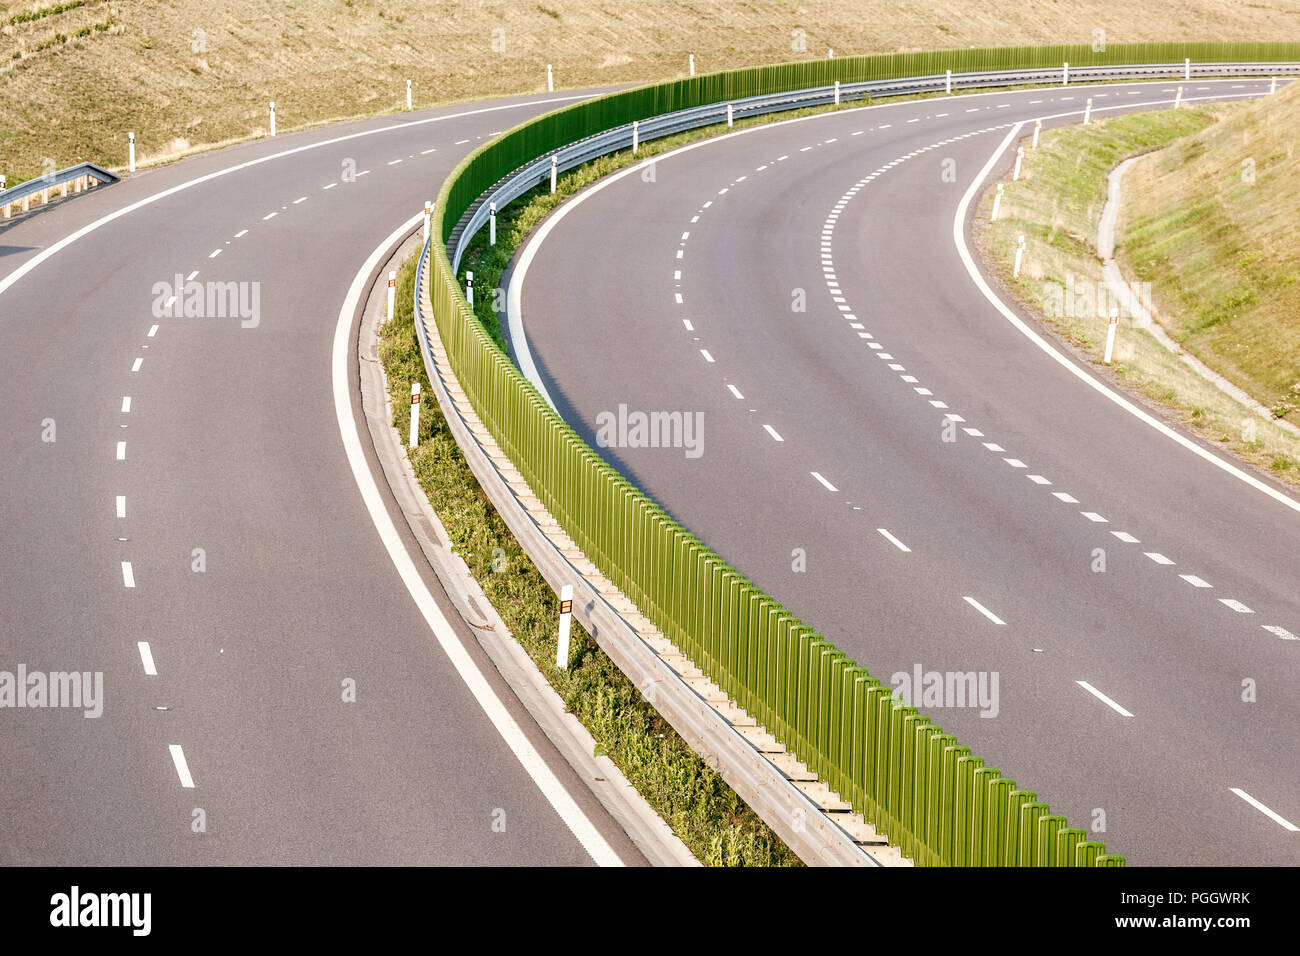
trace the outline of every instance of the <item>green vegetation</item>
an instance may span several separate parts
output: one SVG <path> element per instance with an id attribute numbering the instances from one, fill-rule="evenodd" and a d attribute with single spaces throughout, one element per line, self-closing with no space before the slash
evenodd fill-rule
<path id="1" fill-rule="evenodd" d="M 1300 252 L 1300 187 L 1295 150 L 1300 131 L 1300 85 L 1293 84 L 1275 95 L 1232 109 L 1219 123 L 1135 164 L 1126 176 L 1125 218 L 1120 247 L 1121 259 L 1136 276 L 1154 283 L 1156 304 L 1165 327 L 1191 352 L 1281 416 L 1291 415 L 1300 403 Z"/>
<path id="2" fill-rule="evenodd" d="M 1230 290 L 1193 313 L 1198 330 L 1213 341 L 1224 324 L 1221 303 L 1236 301 L 1241 322 L 1253 297 L 1241 287 L 1241 269 L 1300 272 L 1300 262 L 1265 264 L 1259 244 L 1250 245 L 1197 221 L 1207 206 L 1191 181 L 1209 149 L 1206 143 L 1231 142 L 1244 114 L 1255 127 L 1266 121 L 1255 115 L 1267 103 L 1186 107 L 1120 116 L 1043 132 L 1038 150 L 1028 148 L 1021 181 L 1006 184 L 998 223 L 987 223 L 988 195 L 977 223 L 977 240 L 985 258 L 999 266 L 1006 284 L 1025 306 L 1038 313 L 1068 341 L 1099 363 L 1104 353 L 1106 318 L 1094 315 L 1053 315 L 1052 300 L 1070 282 L 1077 287 L 1103 282 L 1095 242 L 1110 171 L 1129 156 L 1144 156 L 1125 175 L 1118 258 L 1127 278 L 1151 282 L 1158 321 L 1167 326 L 1176 318 L 1190 284 L 1209 296 L 1208 285 Z M 1116 378 L 1168 410 L 1185 425 L 1287 481 L 1300 479 L 1292 464 L 1300 459 L 1300 439 L 1265 421 L 1196 373 L 1149 334 L 1122 320 L 1112 370 Z M 1300 400 L 1300 358 L 1294 345 L 1282 353 L 1290 362 L 1293 391 L 1261 391 L 1206 348 L 1197 357 L 1279 411 Z M 1300 344 L 1300 302 L 1295 307 L 1272 312 L 1273 336 Z M 1176 170 L 1183 181 L 1157 199 L 1148 169 Z M 1022 276 L 1010 278 L 1017 239 L 1027 237 Z M 1218 254 L 1189 251 L 1203 231 Z M 1167 329 L 1191 348 L 1196 338 L 1180 325 Z M 1165 211 L 1158 216 L 1135 216 L 1129 211 L 1156 205 Z M 1271 210 L 1285 223 L 1285 208 L 1297 209 L 1294 203 Z M 1249 313 L 1260 323 L 1262 314 L 1256 308 Z M 1280 94 L 1266 102 L 1285 104 Z M 1271 289 L 1286 289 L 1285 283 L 1272 283 Z M 1254 197 L 1267 204 L 1268 194 Z"/>

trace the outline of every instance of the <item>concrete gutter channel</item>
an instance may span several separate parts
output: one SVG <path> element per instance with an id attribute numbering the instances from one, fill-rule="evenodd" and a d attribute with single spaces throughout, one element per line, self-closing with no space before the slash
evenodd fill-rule
<path id="1" fill-rule="evenodd" d="M 432 314 L 426 267 L 417 290 L 417 326 L 423 326 L 429 348 L 422 350 L 429 379 L 453 434 L 483 490 L 549 585 L 557 592 L 566 584 L 574 586 L 574 614 L 605 652 L 697 754 L 708 763 L 807 865 L 871 866 L 911 866 L 888 841 L 717 686 L 676 647 L 592 564 L 543 506 L 477 416 L 449 364 L 435 324 L 421 319 Z M 466 618 L 492 654 L 481 624 L 489 605 L 480 592 Z M 497 630 L 535 672 L 536 668 L 500 624 Z M 396 439 L 388 417 L 382 424 L 390 442 Z M 447 583 L 449 594 L 464 589 L 461 583 Z M 423 492 L 416 486 L 417 497 L 429 508 Z M 574 764 L 585 780 L 593 779 Z M 400 466 L 409 477 L 409 465 Z M 445 574 L 434 562 L 440 578 Z"/>

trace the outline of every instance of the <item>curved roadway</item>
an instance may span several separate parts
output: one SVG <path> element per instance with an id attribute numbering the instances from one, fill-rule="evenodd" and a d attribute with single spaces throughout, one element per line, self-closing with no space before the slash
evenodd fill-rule
<path id="1" fill-rule="evenodd" d="M 1177 84 L 1163 82 L 996 92 L 843 111 L 730 134 L 660 157 L 651 178 L 634 169 L 592 187 L 544 224 L 515 271 L 522 325 L 541 380 L 562 414 L 595 446 L 601 413 L 671 411 L 703 414 L 703 449 L 606 447 L 605 455 L 724 557 L 886 682 L 898 671 L 997 673 L 997 707 L 921 707 L 962 742 L 1135 864 L 1294 864 L 1300 860 L 1300 755 L 1293 738 L 1300 721 L 1298 503 L 1264 476 L 1226 471 L 1199 439 L 1154 424 L 1139 399 L 1128 408 L 1104 387 L 1107 377 L 1040 330 L 962 256 L 985 184 L 1009 173 L 1017 142 L 1040 116 L 1047 126 L 1079 121 L 1086 96 L 1099 114 L 1170 107 Z M 1187 83 L 1188 100 L 1257 96 L 1269 83 L 1232 80 Z"/>
<path id="2" fill-rule="evenodd" d="M 80 711 L 0 709 L 0 864 L 587 864 L 644 861 L 511 695 L 441 591 L 391 502 L 386 503 L 432 594 L 468 650 L 454 669 L 385 549 L 345 456 L 331 389 L 331 348 L 344 296 L 370 252 L 421 208 L 456 162 L 488 136 L 579 97 L 553 95 L 490 101 L 285 135 L 194 157 L 37 213 L 0 231 L 0 400 L 8 426 L 2 435 L 0 670 L 103 672 L 104 714 L 89 720 Z M 177 274 L 197 282 L 244 283 L 249 317 L 157 317 L 155 283 L 174 284 Z M 474 695 L 456 671 L 463 665 L 484 675 Z M 484 693 L 502 702 L 488 719 Z"/>

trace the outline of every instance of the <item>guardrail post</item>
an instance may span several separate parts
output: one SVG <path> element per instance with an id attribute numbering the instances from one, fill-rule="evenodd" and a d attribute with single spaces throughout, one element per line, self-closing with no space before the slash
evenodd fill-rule
<path id="1" fill-rule="evenodd" d="M 1018 277 L 1021 270 L 1025 245 L 1025 235 L 1020 235 L 1018 239 L 1013 271 L 1013 278 Z"/>
<path id="2" fill-rule="evenodd" d="M 632 154 L 635 155 L 637 153 L 639 145 L 639 122 L 634 120 L 632 123 Z"/>
<path id="3" fill-rule="evenodd" d="M 391 323 L 394 315 L 396 271 L 390 271 L 388 276 L 387 289 L 387 299 L 386 322 Z"/>
<path id="4" fill-rule="evenodd" d="M 497 231 L 497 214 L 495 201 L 489 204 L 489 244 L 494 247 L 497 241 L 496 235 Z"/>
<path id="5" fill-rule="evenodd" d="M 1024 147 L 1020 145 L 1017 149 L 1016 159 L 1013 174 L 1013 181 L 1018 181 L 1020 174 L 1024 157 Z"/>
<path id="6" fill-rule="evenodd" d="M 1111 364 L 1112 360 L 1118 322 L 1118 308 L 1112 306 L 1110 312 L 1108 323 L 1104 360 L 1104 364 Z"/>
<path id="7" fill-rule="evenodd" d="M 993 203 L 990 221 L 996 222 L 998 217 L 999 210 L 1004 190 L 1004 185 L 1000 182 L 996 188 L 996 192 Z"/>
<path id="8" fill-rule="evenodd" d="M 1069 65 L 1067 60 L 1063 65 L 1063 85 L 1068 85 L 1069 77 Z"/>
<path id="9" fill-rule="evenodd" d="M 547 63 L 547 88 L 548 92 L 553 92 L 554 88 L 553 79 L 553 73 L 552 64 Z"/>
<path id="10" fill-rule="evenodd" d="M 553 196 L 557 190 L 557 182 L 558 162 L 557 157 L 553 155 L 551 159 L 550 186 L 550 192 Z"/>
<path id="11" fill-rule="evenodd" d="M 1039 143 L 1039 138 L 1042 127 L 1042 123 L 1041 119 L 1037 119 L 1035 122 L 1034 132 L 1032 144 L 1032 148 L 1037 148 Z"/>
<path id="12" fill-rule="evenodd" d="M 419 412 L 421 397 L 421 387 L 419 382 L 413 382 L 411 386 L 411 414 L 408 444 L 408 449 L 415 449 L 418 444 Z"/>
<path id="13" fill-rule="evenodd" d="M 474 303 L 473 272 L 468 270 L 466 273 L 466 295 L 467 303 L 472 307 Z"/>
<path id="14" fill-rule="evenodd" d="M 128 164 L 129 172 L 134 173 L 136 169 L 135 142 L 135 137 L 134 132 L 128 132 Z"/>
<path id="15" fill-rule="evenodd" d="M 568 666 L 573 589 L 572 585 L 567 584 L 562 586 L 560 598 L 560 610 L 556 665 L 560 670 L 567 670 Z"/>
<path id="16" fill-rule="evenodd" d="M 1086 101 L 1083 123 L 1087 126 L 1090 122 L 1090 118 L 1092 109 L 1092 99 L 1090 96 Z"/>
<path id="17" fill-rule="evenodd" d="M 695 58 L 693 53 L 689 55 L 689 76 L 695 76 Z"/>
<path id="18" fill-rule="evenodd" d="M 411 79 L 406 79 L 406 110 L 409 111 L 412 109 L 412 94 Z"/>
<path id="19" fill-rule="evenodd" d="M 276 136 L 276 125 L 275 102 L 270 100 L 269 109 L 270 137 Z"/>
<path id="20" fill-rule="evenodd" d="M 727 105 L 727 124 L 729 128 L 734 126 L 733 104 L 729 103 Z"/>
<path id="21" fill-rule="evenodd" d="M 1181 105 L 1181 102 L 1183 94 L 1183 86 L 1178 86 L 1176 96 L 1173 109 L 1179 109 Z"/>

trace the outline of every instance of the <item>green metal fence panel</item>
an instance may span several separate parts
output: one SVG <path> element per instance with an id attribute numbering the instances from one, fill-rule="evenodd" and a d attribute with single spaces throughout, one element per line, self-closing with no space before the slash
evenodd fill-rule
<path id="1" fill-rule="evenodd" d="M 897 704 L 861 670 L 710 551 L 582 442 L 493 343 L 469 308 L 446 254 L 445 243 L 465 209 L 503 176 L 563 145 L 631 121 L 699 105 L 831 84 L 912 76 L 1022 68 L 1162 63 L 1300 60 L 1298 43 L 1160 43 L 1111 45 L 1102 52 L 1085 45 L 943 50 L 809 61 L 722 72 L 641 87 L 579 103 L 524 123 L 465 157 L 445 183 L 434 206 L 434 235 L 426 263 L 433 322 L 469 402 L 541 501 L 594 564 L 675 644 L 870 819 L 905 836 L 918 862 L 1027 866 L 1040 859 L 1122 866 L 1125 860 L 1069 828 L 1033 798 L 959 750 L 953 740 Z"/>

